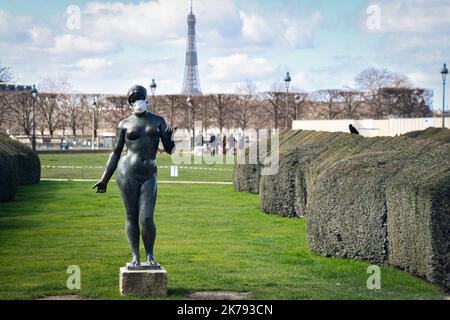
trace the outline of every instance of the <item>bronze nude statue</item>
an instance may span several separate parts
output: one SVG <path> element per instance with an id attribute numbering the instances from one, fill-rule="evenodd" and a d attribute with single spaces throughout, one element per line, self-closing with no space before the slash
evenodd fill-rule
<path id="1" fill-rule="evenodd" d="M 97 188 L 97 193 L 105 193 L 107 189 L 107 184 L 116 170 L 116 181 L 119 187 L 126 211 L 126 231 L 132 254 L 131 266 L 140 266 L 139 242 L 141 233 L 146 253 L 146 259 L 149 266 L 159 266 L 154 256 L 154 246 L 156 235 L 156 229 L 154 221 L 154 212 L 157 195 L 157 167 L 156 156 L 159 144 L 161 140 L 166 152 L 171 154 L 175 146 L 172 137 L 174 129 L 166 125 L 165 119 L 147 111 L 147 90 L 141 86 L 133 86 L 128 92 L 128 103 L 133 106 L 133 115 L 118 124 L 116 137 L 113 149 L 108 161 L 102 178 L 93 188 Z M 126 155 L 121 156 L 125 144 L 127 148 Z"/>

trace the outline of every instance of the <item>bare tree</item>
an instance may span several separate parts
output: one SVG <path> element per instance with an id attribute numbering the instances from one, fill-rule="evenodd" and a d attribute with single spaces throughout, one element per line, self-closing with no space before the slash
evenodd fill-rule
<path id="1" fill-rule="evenodd" d="M 51 78 L 47 78 L 42 81 L 39 85 L 40 92 L 38 96 L 38 108 L 41 118 L 49 132 L 50 136 L 53 137 L 55 130 L 59 129 L 61 126 L 62 107 L 64 102 L 64 98 L 65 98 L 63 93 L 66 89 L 67 79 L 63 77 L 59 77 L 55 79 Z"/>
<path id="2" fill-rule="evenodd" d="M 264 103 L 266 115 L 270 118 L 272 122 L 275 129 L 279 129 L 279 124 L 284 116 L 285 112 L 283 106 L 283 102 L 285 98 L 285 89 L 281 82 L 276 82 L 272 84 L 270 91 L 263 94 L 266 103 Z"/>
<path id="3" fill-rule="evenodd" d="M 198 104 L 199 96 L 197 95 L 191 95 L 186 98 L 186 107 L 185 117 L 187 120 L 187 127 L 193 131 L 195 122 L 197 120 L 198 114 Z M 188 104 L 187 100 L 190 100 Z"/>
<path id="4" fill-rule="evenodd" d="M 177 115 L 173 124 L 180 128 L 190 128 L 191 121 L 192 115 L 192 107 L 196 107 L 192 104 L 192 98 L 189 97 L 191 96 L 185 95 L 180 95 L 179 97 L 179 101 L 177 105 L 178 107 L 177 106 L 178 111 L 175 111 Z M 190 98 L 191 104 L 187 102 Z"/>
<path id="5" fill-rule="evenodd" d="M 245 84 L 237 86 L 235 90 L 236 95 L 230 96 L 229 100 L 230 106 L 230 112 L 232 113 L 232 117 L 235 121 L 236 125 L 243 130 L 247 129 L 251 123 L 256 117 L 255 106 L 256 108 L 256 95 L 257 89 L 254 83 L 248 80 L 247 80 Z"/>
<path id="6" fill-rule="evenodd" d="M 13 74 L 11 69 L 10 68 L 10 67 L 3 65 L 0 61 L 0 83 L 5 83 L 13 81 Z"/>
<path id="7" fill-rule="evenodd" d="M 31 135 L 32 128 L 33 106 L 34 101 L 32 96 L 29 92 L 25 91 L 17 91 L 9 93 L 9 100 L 8 102 L 11 109 L 12 120 L 16 122 L 16 123 L 27 136 Z"/>
<path id="8" fill-rule="evenodd" d="M 0 132 L 2 133 L 6 132 L 9 128 L 7 126 L 7 122 L 10 122 L 9 116 L 11 112 L 8 112 L 9 102 L 9 93 L 7 92 L 0 92 Z"/>
<path id="9" fill-rule="evenodd" d="M 390 115 L 396 115 L 396 116 L 409 118 L 414 117 L 426 117 L 432 114 L 430 107 L 432 98 L 432 93 L 428 90 L 417 88 L 393 87 L 391 88 L 383 88 L 381 91 L 381 95 L 386 112 Z"/>
<path id="10" fill-rule="evenodd" d="M 293 120 L 299 120 L 300 116 L 304 115 L 306 111 L 306 108 L 309 103 L 309 94 L 297 88 L 293 87 L 291 91 L 289 99 L 294 105 L 294 109 L 290 108 L 290 116 L 291 116 Z"/>
<path id="11" fill-rule="evenodd" d="M 171 126 L 177 126 L 179 120 L 180 120 L 177 116 L 180 110 L 184 109 L 185 107 L 185 102 L 186 98 L 182 95 L 166 95 L 168 96 L 163 96 L 161 99 L 165 106 L 166 114 L 168 120 Z"/>
<path id="12" fill-rule="evenodd" d="M 341 90 L 337 93 L 339 94 L 342 107 L 343 116 L 348 119 L 357 119 L 360 114 L 360 108 L 364 101 L 364 94 L 360 91 L 352 89 L 348 89 L 346 90 Z"/>
<path id="13" fill-rule="evenodd" d="M 223 129 L 228 126 L 231 118 L 232 106 L 235 101 L 234 95 L 224 94 L 217 94 L 215 95 L 210 95 L 209 97 L 212 103 L 212 114 L 214 118 L 216 123 L 220 129 L 221 134 Z"/>
<path id="14" fill-rule="evenodd" d="M 109 119 L 108 120 L 113 123 L 114 123 L 114 127 L 116 127 L 120 121 L 121 121 L 126 118 L 131 114 L 130 111 L 130 105 L 129 105 L 127 96 L 119 95 L 121 96 L 108 96 L 104 99 L 106 99 L 106 103 L 110 105 Z"/>
<path id="15" fill-rule="evenodd" d="M 393 72 L 386 69 L 380 69 L 371 68 L 364 70 L 356 76 L 355 81 L 358 88 L 364 91 L 367 104 L 371 107 L 372 113 L 376 119 L 380 119 L 387 115 L 387 112 L 384 107 L 383 102 L 383 98 L 381 92 L 382 88 L 393 87 L 406 87 L 410 86 L 409 80 L 405 75 Z"/>
<path id="16" fill-rule="evenodd" d="M 315 100 L 319 103 L 321 107 L 319 112 L 320 116 L 324 117 L 326 119 L 331 120 L 336 118 L 340 112 L 339 107 L 340 90 L 334 89 L 323 89 L 325 90 L 320 90 L 313 93 Z"/>
<path id="17" fill-rule="evenodd" d="M 39 110 L 51 137 L 53 137 L 55 130 L 59 128 L 61 124 L 61 106 L 58 94 L 54 93 L 40 93 L 38 97 L 38 102 Z"/>
<path id="18" fill-rule="evenodd" d="M 205 131 L 208 129 L 213 122 L 212 118 L 213 116 L 211 113 L 211 106 L 210 108 L 211 102 L 208 96 L 198 95 L 193 98 L 193 99 L 195 107 L 193 110 L 193 119 L 196 120 L 200 120 L 202 125 L 201 129 Z"/>
<path id="19" fill-rule="evenodd" d="M 86 134 L 86 129 L 88 128 L 92 129 L 93 120 L 92 115 L 92 109 L 91 105 L 92 101 L 92 97 L 88 95 L 80 95 L 80 104 L 79 108 L 81 109 L 80 122 L 79 120 L 78 128 L 81 132 L 81 136 L 85 136 L 87 133 Z"/>
<path id="20" fill-rule="evenodd" d="M 63 112 L 67 120 L 67 124 L 70 129 L 73 136 L 77 138 L 77 131 L 79 127 L 82 120 L 83 114 L 83 110 L 81 102 L 81 95 L 73 93 L 67 96 L 64 102 L 63 107 Z"/>
<path id="21" fill-rule="evenodd" d="M 42 138 L 45 134 L 45 132 L 47 128 L 46 121 L 42 113 L 40 112 L 38 107 L 36 107 L 36 120 L 35 118 L 36 124 L 36 130 L 38 130 Z"/>

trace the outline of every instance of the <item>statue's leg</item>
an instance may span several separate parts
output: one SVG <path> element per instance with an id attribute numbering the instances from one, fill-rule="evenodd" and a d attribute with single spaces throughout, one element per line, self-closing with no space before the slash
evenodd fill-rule
<path id="1" fill-rule="evenodd" d="M 147 256 L 147 261 L 153 264 L 157 264 L 154 257 L 154 245 L 156 237 L 156 227 L 154 221 L 154 212 L 157 195 L 157 179 L 156 175 L 150 179 L 143 183 L 141 186 L 139 202 L 139 220 L 141 225 L 141 229 L 143 241 Z"/>
<path id="2" fill-rule="evenodd" d="M 131 177 L 121 177 L 120 179 L 116 179 L 120 189 L 126 212 L 126 223 L 125 227 L 132 254 L 132 258 L 131 265 L 140 265 L 139 242 L 140 233 L 139 226 L 139 205 L 140 183 L 135 179 Z"/>

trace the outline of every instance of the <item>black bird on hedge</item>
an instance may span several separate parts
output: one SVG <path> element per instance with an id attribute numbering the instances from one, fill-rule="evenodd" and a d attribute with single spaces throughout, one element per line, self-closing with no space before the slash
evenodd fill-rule
<path id="1" fill-rule="evenodd" d="M 349 127 L 351 134 L 359 135 L 359 131 L 351 124 L 350 123 Z"/>

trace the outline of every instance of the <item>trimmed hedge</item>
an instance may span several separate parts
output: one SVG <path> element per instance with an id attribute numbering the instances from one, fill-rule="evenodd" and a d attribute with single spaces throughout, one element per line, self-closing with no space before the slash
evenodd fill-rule
<path id="1" fill-rule="evenodd" d="M 447 143 L 450 143 L 450 129 L 444 128 L 427 128 L 426 130 L 422 131 L 416 131 L 407 133 L 404 135 L 411 138 L 420 139 L 431 139 L 435 141 Z"/>
<path id="2" fill-rule="evenodd" d="M 233 176 L 234 187 L 236 191 L 244 192 L 248 192 L 258 194 L 259 192 L 260 176 L 261 168 L 259 164 L 242 164 L 244 165 L 237 164 L 234 169 Z M 293 136 L 291 131 L 284 131 L 280 133 L 279 150 L 280 153 L 286 152 L 289 149 L 291 145 L 290 141 L 292 140 Z M 249 150 L 248 147 L 245 151 L 246 162 L 248 162 L 249 156 L 248 157 Z M 267 150 L 270 151 L 270 140 L 269 138 Z M 261 163 L 258 153 L 258 163 Z"/>
<path id="3" fill-rule="evenodd" d="M 241 180 L 259 180 L 261 207 L 264 212 L 289 217 L 306 216 L 308 242 L 311 249 L 321 255 L 369 260 L 374 263 L 388 263 L 440 285 L 446 290 L 450 290 L 450 163 L 450 144 L 440 143 L 441 130 L 434 130 L 433 134 L 427 133 L 427 138 L 412 139 L 406 136 L 369 138 L 342 133 L 295 131 L 284 133 L 280 147 L 280 168 L 276 175 L 258 177 L 258 173 L 237 166 L 238 175 L 249 173 L 248 177 L 240 177 Z"/>
<path id="4" fill-rule="evenodd" d="M 38 155 L 25 145 L 14 140 L 5 135 L 0 134 L 0 202 L 5 202 L 14 200 L 17 188 L 20 185 L 39 183 L 41 170 L 40 161 Z"/>

